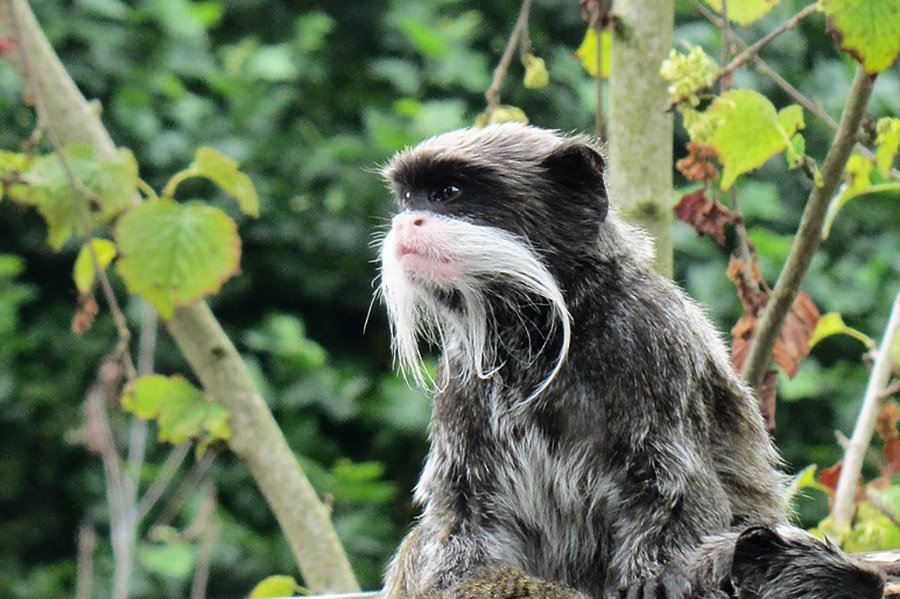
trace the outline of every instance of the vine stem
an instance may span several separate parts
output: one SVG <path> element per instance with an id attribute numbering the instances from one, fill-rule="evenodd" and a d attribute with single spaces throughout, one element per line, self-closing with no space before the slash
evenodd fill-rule
<path id="1" fill-rule="evenodd" d="M 800 285 L 820 241 L 820 236 L 829 201 L 836 190 L 854 144 L 874 82 L 858 64 L 847 103 L 845 107 L 833 142 L 827 153 L 821 172 L 822 176 L 821 186 L 814 187 L 806 203 L 798 229 L 785 264 L 777 281 L 770 299 L 760 319 L 742 373 L 743 377 L 758 391 L 770 363 L 772 351 L 779 334 L 781 326 L 799 290 Z"/>
<path id="2" fill-rule="evenodd" d="M 523 0 L 516 23 L 499 62 L 494 71 L 492 81 L 489 87 L 485 93 L 485 97 L 489 110 L 498 107 L 500 100 L 500 90 L 501 86 L 509 67 L 516 48 L 523 36 L 527 30 L 527 26 L 531 4 L 531 0 Z"/>
<path id="3" fill-rule="evenodd" d="M 832 513 L 834 527 L 839 536 L 850 529 L 855 498 L 865 454 L 870 444 L 879 411 L 882 396 L 888 384 L 893 364 L 891 353 L 892 345 L 900 334 L 900 291 L 895 298 L 882 341 L 877 353 L 862 401 L 862 406 L 851 437 L 845 451 L 843 462 L 836 489 Z"/>

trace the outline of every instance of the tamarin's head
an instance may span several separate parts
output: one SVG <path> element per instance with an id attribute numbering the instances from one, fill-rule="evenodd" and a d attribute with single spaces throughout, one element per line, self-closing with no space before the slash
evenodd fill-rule
<path id="1" fill-rule="evenodd" d="M 381 289 L 391 320 L 395 353 L 402 368 L 424 387 L 428 381 L 421 368 L 417 334 L 441 346 L 449 376 L 490 378 L 504 366 L 496 351 L 509 331 L 498 331 L 497 312 L 540 307 L 541 318 L 519 318 L 528 343 L 528 358 L 533 361 L 545 351 L 556 357 L 531 395 L 541 393 L 560 370 L 569 347 L 571 321 L 561 281 L 574 275 L 584 256 L 597 251 L 599 226 L 607 219 L 608 203 L 601 156 L 585 137 L 564 137 L 554 132 L 517 124 L 502 124 L 479 129 L 467 129 L 440 135 L 396 155 L 383 172 L 400 208 L 382 244 Z"/>

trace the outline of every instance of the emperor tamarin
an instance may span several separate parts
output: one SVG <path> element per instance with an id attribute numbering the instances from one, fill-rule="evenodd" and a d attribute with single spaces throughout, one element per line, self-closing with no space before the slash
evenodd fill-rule
<path id="1" fill-rule="evenodd" d="M 390 566 L 385 586 L 388 597 L 723 597 L 880 597 L 881 576 L 786 524 L 782 501 L 784 479 L 751 391 L 734 373 L 723 342 L 701 310 L 672 283 L 651 271 L 652 244 L 609 210 L 601 157 L 589 140 L 512 123 L 439 135 L 397 155 L 383 172 L 401 207 L 382 243 L 381 291 L 390 316 L 395 353 L 401 366 L 419 383 L 434 390 L 430 452 L 414 496 L 425 510 Z M 433 379 L 422 369 L 418 341 L 423 336 L 442 349 L 438 373 Z"/>

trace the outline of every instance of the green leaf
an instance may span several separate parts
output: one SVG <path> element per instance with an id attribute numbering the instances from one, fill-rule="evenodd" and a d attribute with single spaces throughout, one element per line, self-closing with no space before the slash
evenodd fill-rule
<path id="1" fill-rule="evenodd" d="M 236 162 L 209 147 L 201 147 L 196 151 L 193 163 L 186 169 L 175 174 L 166 185 L 162 194 L 167 198 L 173 197 L 178 184 L 187 178 L 200 177 L 208 179 L 234 198 L 237 202 L 242 212 L 253 217 L 259 217 L 259 197 L 249 176 L 239 170 Z"/>
<path id="2" fill-rule="evenodd" d="M 800 133 L 796 133 L 791 139 L 791 143 L 787 147 L 786 155 L 788 167 L 792 169 L 798 167 L 805 154 L 805 139 Z"/>
<path id="3" fill-rule="evenodd" d="M 727 9 L 729 21 L 742 25 L 748 25 L 761 17 L 770 11 L 781 0 L 741 0 L 728 2 Z M 722 10 L 722 0 L 703 0 L 711 7 L 720 14 Z"/>
<path id="4" fill-rule="evenodd" d="M 595 78 L 597 75 L 597 35 L 596 30 L 592 27 L 588 27 L 582 42 L 576 52 L 576 56 L 589 74 Z M 613 38 L 612 33 L 608 28 L 600 34 L 600 42 L 602 45 L 602 55 L 601 76 L 605 78 L 609 77 L 611 66 L 611 58 Z"/>
<path id="5" fill-rule="evenodd" d="M 813 489 L 822 491 L 827 493 L 826 488 L 816 480 L 816 473 L 817 467 L 814 463 L 806 467 L 792 478 L 785 492 L 782 500 L 786 510 L 790 512 L 790 506 L 794 500 L 803 489 Z"/>
<path id="6" fill-rule="evenodd" d="M 871 174 L 874 166 L 871 160 L 857 153 L 853 153 L 848 160 L 844 175 L 845 183 L 831 200 L 828 207 L 821 235 L 822 239 L 827 239 L 836 216 L 843 207 L 852 200 L 863 195 L 884 192 L 900 192 L 900 182 L 893 181 L 872 185 Z"/>
<path id="7" fill-rule="evenodd" d="M 143 568 L 150 572 L 163 576 L 179 580 L 187 578 L 193 570 L 195 562 L 196 550 L 191 544 L 183 541 L 177 541 L 168 543 L 154 544 L 142 544 L 138 551 L 138 558 Z"/>
<path id="8" fill-rule="evenodd" d="M 101 269 L 105 269 L 111 262 L 116 255 L 116 248 L 114 243 L 106 239 L 96 238 L 82 246 L 74 263 L 73 276 L 77 290 L 82 294 L 87 294 L 91 290 L 96 276 L 93 259 L 89 248 L 93 247 L 97 260 Z"/>
<path id="9" fill-rule="evenodd" d="M 843 320 L 841 315 L 836 312 L 830 312 L 820 317 L 809 341 L 809 347 L 812 348 L 826 337 L 838 334 L 842 334 L 850 336 L 862 342 L 866 347 L 871 348 L 875 346 L 874 341 L 863 333 L 846 325 Z"/>
<path id="10" fill-rule="evenodd" d="M 156 420 L 159 427 L 159 441 L 176 444 L 191 438 L 199 438 L 207 442 L 218 439 L 227 440 L 231 435 L 227 422 L 228 414 L 227 410 L 219 404 L 209 399 L 199 390 L 182 377 L 178 376 L 149 375 L 138 378 L 133 386 L 126 391 L 122 399 L 123 408 L 128 411 L 145 420 Z"/>
<path id="11" fill-rule="evenodd" d="M 791 105 L 778 112 L 766 97 L 752 90 L 733 90 L 720 95 L 704 113 L 705 119 L 714 126 L 710 139 L 724 167 L 721 185 L 723 190 L 729 189 L 739 175 L 759 167 L 776 154 L 785 150 L 796 131 L 804 127 L 802 110 L 799 106 Z"/>
<path id="12" fill-rule="evenodd" d="M 91 227 L 109 221 L 130 207 L 137 191 L 138 177 L 137 165 L 132 153 L 126 149 L 119 149 L 107 160 L 98 159 L 93 149 L 85 145 L 74 145 L 66 148 L 64 153 L 67 164 L 73 175 L 91 194 L 91 198 L 84 198 L 80 190 L 73 189 L 64 165 L 54 153 L 40 157 L 23 176 L 25 183 L 12 185 L 8 193 L 13 200 L 36 207 L 48 224 L 48 238 L 52 247 L 59 249 L 81 229 L 82 221 L 79 202 L 88 209 Z"/>
<path id="13" fill-rule="evenodd" d="M 827 18 L 827 28 L 843 50 L 850 54 L 863 65 L 868 75 L 875 75 L 889 68 L 900 54 L 900 9 L 896 0 L 819 0 L 819 6 Z"/>
<path id="14" fill-rule="evenodd" d="M 264 579 L 254 586 L 249 595 L 249 599 L 264 599 L 289 597 L 295 594 L 299 587 L 299 585 L 293 577 L 286 575 L 273 575 Z"/>
<path id="15" fill-rule="evenodd" d="M 224 282 L 239 271 L 240 243 L 235 224 L 222 210 L 199 203 L 181 204 L 164 199 L 156 201 L 149 201 L 131 210 L 121 218 L 116 229 L 116 239 L 120 254 L 117 267 L 130 292 L 139 294 L 156 307 L 164 318 L 170 318 L 175 307 L 191 304 L 210 294 L 218 292 Z"/>
<path id="16" fill-rule="evenodd" d="M 878 171 L 883 177 L 888 178 L 891 170 L 893 161 L 900 147 L 900 118 L 885 117 L 878 120 L 876 127 L 877 136 L 875 141 L 876 147 L 876 162 Z"/>
<path id="17" fill-rule="evenodd" d="M 538 89 L 546 87 L 549 83 L 549 75 L 544 60 L 530 53 L 523 56 L 522 60 L 525 70 L 523 84 L 525 88 L 532 89 Z"/>

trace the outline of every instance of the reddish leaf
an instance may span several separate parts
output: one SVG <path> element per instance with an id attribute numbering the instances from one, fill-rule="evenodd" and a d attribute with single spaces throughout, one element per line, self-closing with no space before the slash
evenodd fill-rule
<path id="1" fill-rule="evenodd" d="M 773 359 L 786 373 L 791 379 L 795 376 L 799 367 L 799 364 L 810 352 L 809 341 L 819 319 L 819 311 L 809 295 L 801 291 L 797 296 L 781 328 L 780 334 L 773 351 Z"/>
<path id="2" fill-rule="evenodd" d="M 16 49 L 17 45 L 16 40 L 10 37 L 0 37 L 0 58 L 7 55 Z"/>
<path id="3" fill-rule="evenodd" d="M 718 156 L 712 145 L 703 145 L 692 141 L 687 143 L 687 147 L 689 154 L 676 162 L 676 167 L 685 177 L 688 181 L 695 182 L 702 182 L 706 183 L 718 180 L 719 176 L 719 172 L 716 166 Z"/>
<path id="4" fill-rule="evenodd" d="M 720 246 L 724 244 L 724 225 L 734 223 L 738 216 L 718 201 L 709 199 L 706 195 L 704 190 L 699 189 L 694 192 L 684 195 L 674 209 L 675 214 L 678 219 L 694 227 L 698 234 L 712 236 Z"/>
<path id="5" fill-rule="evenodd" d="M 818 476 L 818 482 L 824 486 L 827 487 L 833 491 L 836 489 L 842 466 L 842 460 L 832 466 L 821 470 Z"/>
<path id="6" fill-rule="evenodd" d="M 900 439 L 894 439 L 886 442 L 882 450 L 887 462 L 887 470 L 886 474 L 892 474 L 900 471 Z"/>
<path id="7" fill-rule="evenodd" d="M 91 293 L 90 295 L 80 295 L 78 299 L 78 307 L 72 319 L 71 325 L 71 329 L 74 334 L 80 335 L 88 331 L 91 327 L 95 318 L 99 312 L 99 307 L 94 297 Z"/>
<path id="8" fill-rule="evenodd" d="M 747 283 L 748 275 L 743 261 L 732 257 L 726 274 L 735 284 L 738 290 L 738 294 L 744 307 L 744 312 L 732 330 L 732 362 L 737 371 L 741 370 L 754 335 L 758 317 L 762 314 L 771 294 L 761 276 L 755 258 L 748 277 L 756 282 L 757 289 L 750 288 Z M 777 340 L 773 349 L 773 359 L 791 379 L 796 375 L 800 362 L 809 354 L 809 341 L 819 319 L 819 312 L 809 295 L 801 291 L 797 295 L 791 308 L 783 323 Z"/>
<path id="9" fill-rule="evenodd" d="M 880 409 L 877 417 L 875 429 L 880 438 L 886 442 L 900 439 L 897 426 L 900 421 L 900 404 L 893 400 L 889 400 L 884 403 Z"/>
<path id="10" fill-rule="evenodd" d="M 770 435 L 774 434 L 776 427 L 775 415 L 776 409 L 776 393 L 777 371 L 769 369 L 765 374 L 759 393 L 759 408 L 764 420 L 767 431 Z"/>

